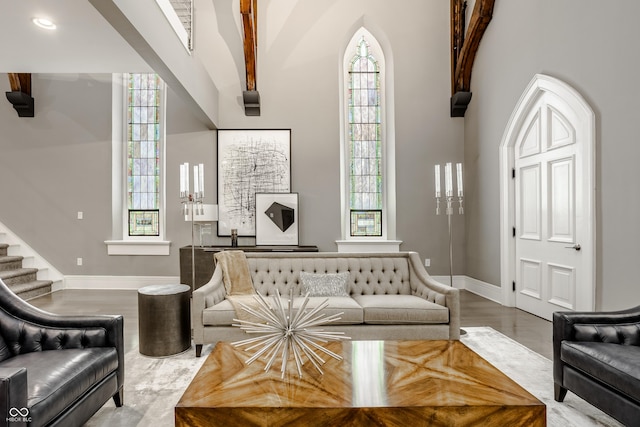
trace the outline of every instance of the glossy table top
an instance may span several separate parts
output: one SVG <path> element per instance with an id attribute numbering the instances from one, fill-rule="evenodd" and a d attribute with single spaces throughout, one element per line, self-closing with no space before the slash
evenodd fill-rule
<path id="1" fill-rule="evenodd" d="M 421 420 L 433 416 L 443 417 L 443 425 L 466 425 L 455 423 L 464 421 L 470 407 L 476 408 L 473 417 L 466 420 L 489 421 L 498 414 L 509 416 L 500 420 L 518 419 L 522 423 L 508 425 L 544 425 L 546 408 L 541 402 L 460 342 L 461 341 L 357 341 L 331 342 L 324 346 L 343 356 L 342 362 L 326 356 L 322 375 L 309 363 L 304 364 L 302 378 L 298 377 L 295 367 L 290 365 L 283 380 L 278 368 L 264 373 L 265 361 L 259 359 L 250 365 L 244 363 L 252 355 L 223 342 L 218 343 L 176 406 L 176 425 L 203 425 L 192 416 L 215 416 L 219 419 L 237 420 L 246 418 L 247 425 L 279 425 L 284 419 L 281 414 L 283 407 L 291 412 L 290 417 L 318 420 L 308 425 L 322 425 L 323 414 L 336 422 L 336 417 L 373 416 L 379 421 L 387 419 L 382 425 L 406 425 L 408 411 Z M 406 411 L 397 424 L 392 419 L 398 416 L 399 407 Z M 189 410 L 206 408 L 207 412 Z M 358 409 L 367 409 L 366 414 Z"/>

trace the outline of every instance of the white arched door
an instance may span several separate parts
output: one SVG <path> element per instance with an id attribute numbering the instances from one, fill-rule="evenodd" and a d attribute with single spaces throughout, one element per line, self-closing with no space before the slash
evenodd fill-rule
<path id="1" fill-rule="evenodd" d="M 503 202 L 507 207 L 508 229 L 512 230 L 502 271 L 507 273 L 506 287 L 511 282 L 511 293 L 505 302 L 549 320 L 555 310 L 594 310 L 595 282 L 595 257 L 594 172 L 594 129 L 593 112 L 580 96 L 564 83 L 550 77 L 538 75 L 529 86 L 513 115 L 503 141 L 507 156 L 503 161 L 512 168 Z"/>

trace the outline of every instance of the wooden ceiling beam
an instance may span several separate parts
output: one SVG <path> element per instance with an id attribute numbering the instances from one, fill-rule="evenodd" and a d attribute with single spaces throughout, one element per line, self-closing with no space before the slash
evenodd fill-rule
<path id="1" fill-rule="evenodd" d="M 240 11 L 242 16 L 243 30 L 243 38 L 246 72 L 246 87 L 247 91 L 252 91 L 256 90 L 256 64 L 257 30 L 257 0 L 240 0 Z"/>
<path id="2" fill-rule="evenodd" d="M 257 56 L 257 0 L 240 0 L 240 11 L 242 16 L 243 32 L 243 44 L 245 60 L 246 78 L 246 89 L 243 93 L 243 98 L 246 116 L 260 116 L 260 97 L 257 88 L 256 68 Z"/>
<path id="3" fill-rule="evenodd" d="M 467 2 L 462 0 L 451 0 L 450 5 L 451 9 L 450 11 L 451 21 L 450 25 L 451 31 L 451 89 L 452 96 L 456 91 L 455 70 L 456 72 L 460 51 L 461 51 L 465 33 L 465 21 Z"/>
<path id="4" fill-rule="evenodd" d="M 492 18 L 495 0 L 476 0 L 468 28 L 465 34 L 464 22 L 465 22 L 466 0 L 451 0 L 451 23 L 452 87 L 451 116 L 463 116 L 471 97 L 471 88 L 470 84 L 473 66 L 480 42 Z"/>
<path id="5" fill-rule="evenodd" d="M 31 73 L 8 73 L 8 76 L 12 92 L 13 91 L 19 91 L 31 95 Z"/>
<path id="6" fill-rule="evenodd" d="M 470 84 L 473 64 L 479 47 L 480 42 L 491 20 L 494 6 L 495 0 L 477 0 L 474 8 L 463 44 L 459 54 L 455 75 L 455 82 L 456 91 L 470 91 Z"/>

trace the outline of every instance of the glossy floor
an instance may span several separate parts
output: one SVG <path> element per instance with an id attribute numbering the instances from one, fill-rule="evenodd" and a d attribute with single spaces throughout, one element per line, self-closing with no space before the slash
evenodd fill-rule
<path id="1" fill-rule="evenodd" d="M 549 359 L 552 359 L 552 323 L 512 307 L 506 307 L 466 291 L 461 291 L 461 328 L 475 326 L 489 326 Z M 44 310 L 60 314 L 123 314 L 125 322 L 125 352 L 138 344 L 138 313 L 137 292 L 124 290 L 64 290 L 30 300 L 32 304 Z"/>

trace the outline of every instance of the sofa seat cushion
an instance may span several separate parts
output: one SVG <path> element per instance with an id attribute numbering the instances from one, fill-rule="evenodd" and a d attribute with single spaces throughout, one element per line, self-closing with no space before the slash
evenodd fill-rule
<path id="1" fill-rule="evenodd" d="M 570 365 L 596 378 L 610 387 L 640 402 L 640 347 L 636 346 L 596 342 L 577 342 L 563 341 L 561 345 L 561 360 Z"/>
<path id="2" fill-rule="evenodd" d="M 337 297 L 310 297 L 306 307 L 307 310 L 312 309 L 323 303 L 326 299 L 328 302 L 328 306 L 321 311 L 325 314 L 325 317 L 340 313 L 340 319 L 329 324 L 363 324 L 363 308 L 351 297 Z M 295 298 L 294 301 L 293 308 L 299 308 L 302 304 L 305 298 Z"/>
<path id="3" fill-rule="evenodd" d="M 329 304 L 323 311 L 327 316 L 342 312 L 339 320 L 330 324 L 359 324 L 363 323 L 363 311 L 361 306 L 356 303 L 351 297 L 309 297 L 309 301 L 307 305 L 307 309 L 312 309 L 321 304 L 324 300 L 328 300 Z M 233 319 L 238 317 L 231 303 L 225 299 L 219 303 L 207 308 L 203 312 L 203 325 L 208 326 L 229 326 L 235 323 Z M 302 304 L 303 298 L 297 296 L 294 300 L 294 308 L 298 308 Z M 273 297 L 264 298 L 273 305 L 271 301 Z M 283 303 L 286 304 L 286 299 L 283 298 Z"/>
<path id="4" fill-rule="evenodd" d="M 118 357 L 115 347 L 93 347 L 95 348 L 38 351 L 19 355 L 1 362 L 0 367 L 23 367 L 27 369 L 28 400 L 29 415 L 33 420 L 35 425 L 39 425 L 37 420 L 50 420 L 55 418 L 95 385 L 112 373 L 118 368 Z"/>
<path id="5" fill-rule="evenodd" d="M 369 324 L 440 324 L 449 322 L 449 310 L 445 307 L 436 304 L 419 297 L 410 295 L 358 295 L 352 297 L 364 310 L 364 323 Z"/>

